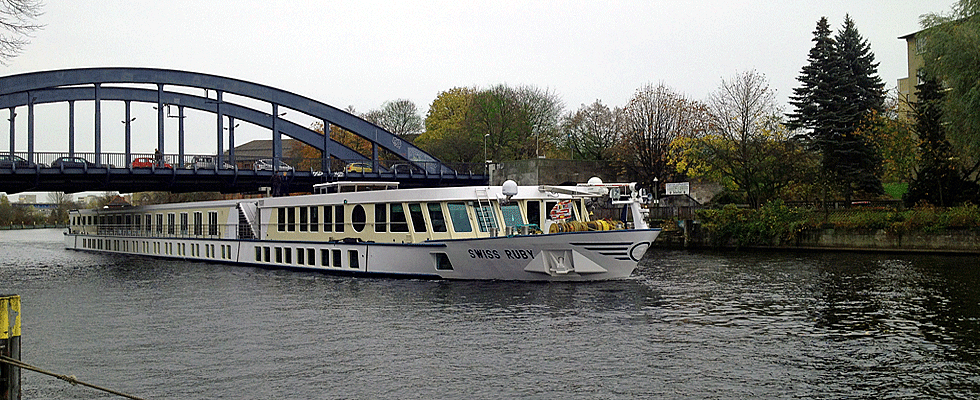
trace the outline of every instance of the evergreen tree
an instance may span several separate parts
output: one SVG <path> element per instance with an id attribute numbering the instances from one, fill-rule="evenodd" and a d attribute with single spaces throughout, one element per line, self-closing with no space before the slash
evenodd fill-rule
<path id="1" fill-rule="evenodd" d="M 795 89 L 790 102 L 796 111 L 789 114 L 789 128 L 805 130 L 803 135 L 814 151 L 820 152 L 823 171 L 848 200 L 857 192 L 875 195 L 884 192 L 877 175 L 881 167 L 881 159 L 872 142 L 858 132 L 873 113 L 881 111 L 884 103 L 884 85 L 877 75 L 877 64 L 866 40 L 860 36 L 852 20 L 848 15 L 843 26 L 836 36 L 832 37 L 826 18 L 820 19 L 814 32 L 814 45 L 808 56 L 809 64 L 803 67 L 800 78 L 801 86 Z"/>
<path id="2" fill-rule="evenodd" d="M 944 114 L 943 107 L 945 99 L 941 86 L 935 78 L 927 78 L 918 87 L 918 101 L 914 104 L 915 130 L 919 138 L 919 149 L 921 156 L 920 168 L 908 191 L 904 197 L 906 204 L 911 205 L 924 201 L 937 206 L 950 206 L 977 199 L 977 184 L 966 181 L 954 161 L 955 157 L 946 133 L 946 127 L 943 122 Z"/>

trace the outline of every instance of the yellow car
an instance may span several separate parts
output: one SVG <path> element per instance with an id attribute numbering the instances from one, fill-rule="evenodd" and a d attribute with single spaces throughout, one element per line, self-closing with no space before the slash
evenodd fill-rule
<path id="1" fill-rule="evenodd" d="M 346 166 L 346 172 L 350 172 L 369 173 L 373 172 L 372 166 L 368 163 L 358 162 L 354 162 L 356 163 L 351 163 Z"/>

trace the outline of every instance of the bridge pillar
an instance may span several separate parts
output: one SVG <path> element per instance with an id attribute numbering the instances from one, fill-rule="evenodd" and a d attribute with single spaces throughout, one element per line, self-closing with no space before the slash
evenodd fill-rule
<path id="1" fill-rule="evenodd" d="M 234 129 L 236 125 L 234 117 L 229 116 L 228 137 L 229 141 L 228 145 L 229 159 L 229 164 L 235 165 L 235 146 Z M 215 163 L 216 168 L 222 168 L 223 164 L 220 159 Z M 223 152 L 219 151 L 219 156 Z"/>
<path id="2" fill-rule="evenodd" d="M 69 101 L 69 108 L 68 141 L 68 145 L 69 157 L 74 157 L 75 153 L 74 144 L 74 136 L 75 132 L 74 121 L 74 101 Z"/>
<path id="3" fill-rule="evenodd" d="M 27 92 L 28 99 L 28 124 L 27 128 L 28 132 L 27 143 L 27 157 L 26 157 L 29 162 L 36 162 L 34 159 L 34 102 L 37 98 L 32 96 L 30 92 Z"/>
<path id="4" fill-rule="evenodd" d="M 158 133 L 157 142 L 158 142 L 156 147 L 163 155 L 165 151 L 164 130 L 165 126 L 164 122 L 163 89 L 163 84 L 157 84 L 157 135 Z M 181 147 L 182 145 L 182 138 L 181 140 Z"/>
<path id="5" fill-rule="evenodd" d="M 15 151 L 15 138 L 16 140 L 15 131 L 15 118 L 16 116 L 15 107 L 11 107 L 9 110 L 9 123 L 10 121 L 9 130 L 10 139 L 9 142 L 9 150 L 11 155 L 13 155 Z"/>
<path id="6" fill-rule="evenodd" d="M 216 165 L 222 165 L 223 161 L 223 136 L 224 126 L 223 128 L 224 117 L 221 106 L 223 99 L 223 91 L 216 91 L 216 102 L 217 126 L 216 132 L 217 138 L 217 142 Z"/>
<path id="7" fill-rule="evenodd" d="M 273 155 L 273 171 L 278 172 L 279 161 L 282 157 L 282 149 L 281 134 L 278 128 L 278 118 L 279 120 L 278 104 L 272 103 L 272 117 Z"/>
<path id="8" fill-rule="evenodd" d="M 131 122 L 136 118 L 131 118 L 131 102 L 127 100 L 124 102 L 125 106 L 125 118 L 122 122 L 124 123 L 125 127 L 125 156 L 124 165 L 128 168 L 132 159 L 131 154 Z"/>
<path id="9" fill-rule="evenodd" d="M 101 150 L 101 101 L 100 84 L 96 83 L 94 87 L 94 117 L 95 115 L 94 124 L 94 138 L 95 160 L 96 165 L 99 166 L 103 165 Z"/>
<path id="10" fill-rule="evenodd" d="M 179 157 L 179 162 L 182 166 L 185 162 L 184 158 L 185 156 L 184 137 L 184 106 L 180 105 L 178 108 L 178 123 Z"/>

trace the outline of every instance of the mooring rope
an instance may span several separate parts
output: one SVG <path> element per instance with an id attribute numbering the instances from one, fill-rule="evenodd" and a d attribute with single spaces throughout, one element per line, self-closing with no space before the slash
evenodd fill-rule
<path id="1" fill-rule="evenodd" d="M 67 382 L 73 385 L 82 385 L 102 391 L 135 400 L 145 400 L 141 398 L 123 393 L 117 391 L 81 381 L 77 379 L 74 375 L 62 375 L 47 371 L 23 362 L 6 356 L 0 355 L 0 362 L 6 363 L 20 368 L 29 370 L 58 378 Z"/>

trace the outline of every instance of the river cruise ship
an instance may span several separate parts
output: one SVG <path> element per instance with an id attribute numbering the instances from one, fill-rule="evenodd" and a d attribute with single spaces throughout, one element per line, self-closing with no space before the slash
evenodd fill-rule
<path id="1" fill-rule="evenodd" d="M 400 189 L 394 182 L 334 182 L 315 185 L 313 194 L 295 196 L 72 210 L 64 244 L 70 249 L 231 263 L 272 268 L 289 268 L 368 276 L 398 276 L 422 278 L 540 281 L 580 281 L 628 278 L 661 230 L 648 227 L 642 205 L 645 195 L 631 183 L 604 183 L 594 177 L 588 183 L 568 186 L 519 186 L 511 180 L 499 186 Z"/>

